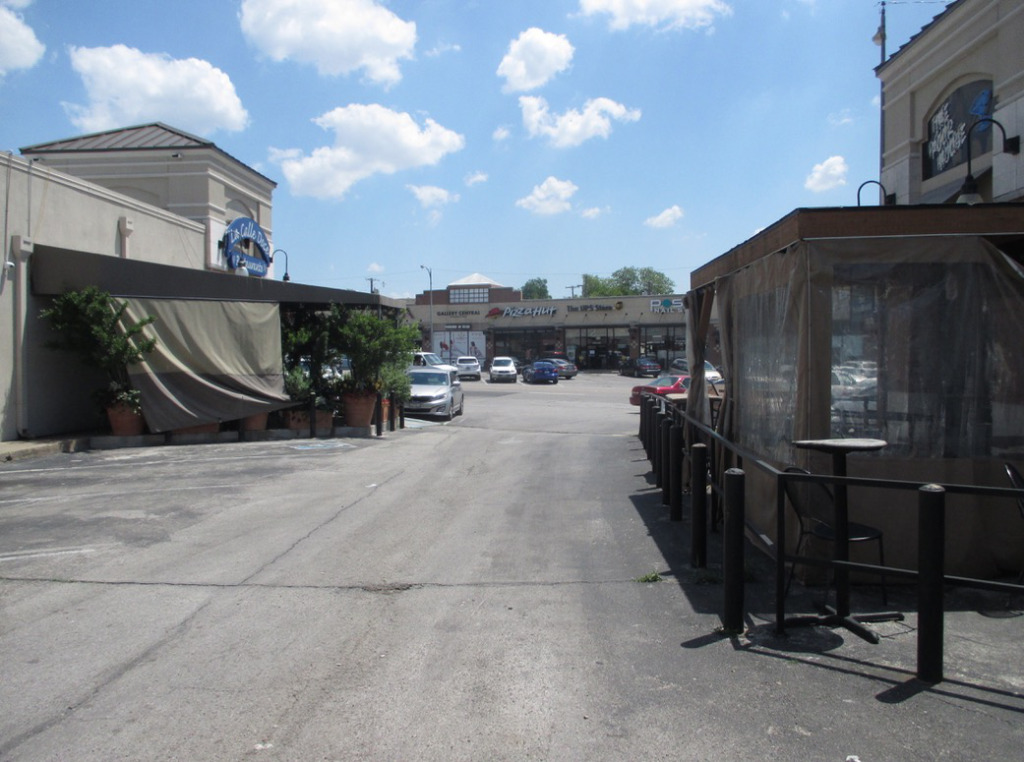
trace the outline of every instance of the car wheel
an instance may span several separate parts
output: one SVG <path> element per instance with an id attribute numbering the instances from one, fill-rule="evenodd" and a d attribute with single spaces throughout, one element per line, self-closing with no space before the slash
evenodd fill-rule
<path id="1" fill-rule="evenodd" d="M 456 414 L 456 415 L 461 416 L 463 415 L 464 411 L 464 397 L 460 404 L 459 408 Z"/>

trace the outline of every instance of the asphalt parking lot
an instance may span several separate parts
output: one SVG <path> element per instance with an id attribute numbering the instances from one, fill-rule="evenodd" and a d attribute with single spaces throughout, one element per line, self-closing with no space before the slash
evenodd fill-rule
<path id="1" fill-rule="evenodd" d="M 715 538 L 708 570 L 690 569 L 688 525 L 669 522 L 637 438 L 637 409 L 627 403 L 634 378 L 584 374 L 574 380 L 535 386 L 466 381 L 466 414 L 450 423 L 422 421 L 380 438 L 298 440 L 59 453 L 0 464 L 0 760 L 235 759 L 521 760 L 724 759 L 933 760 L 1017 758 L 1024 738 L 1024 648 L 1019 644 L 1022 619 L 983 616 L 996 602 L 950 593 L 946 681 L 931 687 L 914 680 L 915 623 L 910 592 L 895 591 L 895 603 L 908 609 L 907 622 L 879 625 L 883 643 L 873 646 L 843 632 L 817 628 L 773 638 L 770 565 L 750 559 L 747 632 L 730 638 L 719 632 L 721 588 Z M 806 605 L 818 591 L 796 591 L 793 605 Z M 873 603 L 874 591 L 856 590 L 857 605 Z"/>

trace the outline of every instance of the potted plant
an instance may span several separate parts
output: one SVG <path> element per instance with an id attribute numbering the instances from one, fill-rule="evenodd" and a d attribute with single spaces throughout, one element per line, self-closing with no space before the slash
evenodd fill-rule
<path id="1" fill-rule="evenodd" d="M 317 430 L 325 430 L 331 428 L 337 396 L 330 370 L 340 355 L 337 345 L 341 317 L 335 306 L 328 310 L 293 310 L 282 314 L 282 342 L 285 390 L 297 406 L 284 412 L 286 424 L 291 429 L 308 430 L 310 426 L 309 414 L 312 407 L 315 411 Z"/>
<path id="2" fill-rule="evenodd" d="M 352 373 L 344 379 L 343 402 L 346 422 L 348 426 L 365 427 L 371 424 L 377 393 L 399 387 L 398 373 L 403 373 L 411 361 L 412 349 L 419 337 L 419 331 L 413 326 L 399 324 L 366 311 L 353 310 L 346 312 L 339 331 L 340 347 L 350 360 Z"/>
<path id="3" fill-rule="evenodd" d="M 411 397 L 411 379 L 406 371 L 409 365 L 408 358 L 400 358 L 397 360 L 388 362 L 382 367 L 381 376 L 383 409 L 382 416 L 384 420 L 390 420 L 390 404 L 401 405 Z"/>
<path id="4" fill-rule="evenodd" d="M 128 371 L 129 366 L 139 363 L 155 347 L 156 339 L 145 337 L 144 328 L 155 320 L 150 316 L 133 323 L 123 318 L 128 303 L 119 301 L 104 290 L 91 286 L 80 290 L 67 291 L 55 299 L 51 307 L 41 311 L 41 317 L 48 320 L 57 337 L 45 343 L 49 348 L 74 352 L 83 363 L 104 373 L 108 382 L 92 395 L 101 408 L 106 411 L 113 433 L 118 436 L 140 434 L 144 427 L 141 392 L 132 386 Z"/>

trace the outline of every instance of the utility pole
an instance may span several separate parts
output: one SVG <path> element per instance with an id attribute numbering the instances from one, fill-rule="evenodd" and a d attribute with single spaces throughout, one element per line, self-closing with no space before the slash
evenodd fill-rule
<path id="1" fill-rule="evenodd" d="M 375 289 L 374 284 L 376 278 L 371 277 L 367 278 L 370 284 L 370 294 L 379 294 L 379 289 Z M 379 298 L 377 302 L 378 312 L 379 319 L 382 315 L 382 310 Z M 380 283 L 380 287 L 383 288 L 385 284 L 382 280 Z"/>
<path id="2" fill-rule="evenodd" d="M 564 287 L 571 290 L 571 298 L 575 298 L 575 289 L 578 288 L 582 289 L 582 284 L 577 284 L 579 285 L 573 285 Z"/>

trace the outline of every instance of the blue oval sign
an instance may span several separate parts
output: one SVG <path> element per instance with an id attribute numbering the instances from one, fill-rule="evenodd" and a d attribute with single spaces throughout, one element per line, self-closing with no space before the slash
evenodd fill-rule
<path id="1" fill-rule="evenodd" d="M 249 217 L 237 218 L 228 225 L 224 235 L 224 253 L 228 266 L 233 269 L 243 266 L 247 269 L 250 275 L 261 277 L 267 276 L 270 260 L 270 246 L 269 241 L 262 229 L 256 221 Z M 251 254 L 242 247 L 246 241 L 252 241 L 255 252 Z"/>

